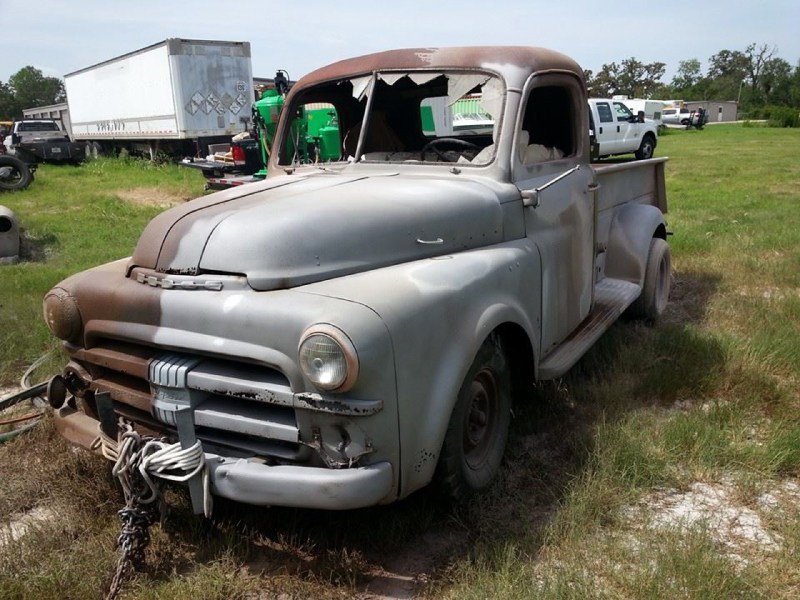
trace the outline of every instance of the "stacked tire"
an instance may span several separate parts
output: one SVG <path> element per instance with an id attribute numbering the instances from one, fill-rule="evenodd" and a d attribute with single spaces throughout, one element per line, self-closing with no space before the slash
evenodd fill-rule
<path id="1" fill-rule="evenodd" d="M 33 173 L 26 163 L 16 157 L 8 155 L 0 155 L 0 191 L 14 191 L 23 190 L 29 186 L 33 179 Z"/>

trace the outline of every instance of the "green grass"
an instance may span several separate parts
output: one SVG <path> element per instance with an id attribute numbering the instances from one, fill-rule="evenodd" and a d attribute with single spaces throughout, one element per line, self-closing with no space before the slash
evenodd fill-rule
<path id="1" fill-rule="evenodd" d="M 467 558 L 457 560 L 436 594 L 448 598 L 758 598 L 788 598 L 796 596 L 800 582 L 796 572 L 798 496 L 787 499 L 782 513 L 771 516 L 770 532 L 788 529 L 781 552 L 768 553 L 754 544 L 740 549 L 749 562 L 744 568 L 700 527 L 652 530 L 633 524 L 625 509 L 663 489 L 683 491 L 693 482 L 725 482 L 741 506 L 753 506 L 759 494 L 800 476 L 800 401 L 796 390 L 800 374 L 800 162 L 800 135 L 792 130 L 714 126 L 700 132 L 673 132 L 661 139 L 657 154 L 672 157 L 666 172 L 675 287 L 669 312 L 657 327 L 649 329 L 629 324 L 618 324 L 560 384 L 558 390 L 540 394 L 540 400 L 560 407 L 561 417 L 547 424 L 559 437 L 575 436 L 583 442 L 555 462 L 570 474 L 562 478 L 554 513 L 544 520 L 531 518 L 529 529 L 517 522 L 513 534 L 484 532 Z M 553 468 L 512 457 L 509 469 Z M 528 514 L 537 515 L 536 502 L 528 504 Z M 531 418 L 543 418 L 539 407 Z"/>
<path id="2" fill-rule="evenodd" d="M 57 347 L 41 316 L 41 302 L 44 295 L 54 284 L 77 271 L 130 255 L 145 224 L 168 204 L 202 195 L 203 180 L 195 171 L 175 166 L 154 166 L 145 161 L 100 159 L 76 168 L 63 165 L 41 165 L 36 173 L 34 183 L 25 191 L 0 195 L 0 203 L 13 211 L 23 232 L 22 261 L 15 265 L 2 267 L 0 275 L 0 386 L 17 382 L 21 369 L 47 350 Z"/>
<path id="3" fill-rule="evenodd" d="M 254 508 L 219 502 L 211 524 L 193 518 L 184 492 L 170 492 L 171 515 L 163 525 L 154 528 L 147 569 L 126 586 L 125 598 L 344 598 L 357 596 L 382 568 L 423 581 L 415 589 L 434 598 L 668 598 L 794 598 L 800 589 L 796 557 L 800 549 L 800 493 L 777 492 L 800 482 L 800 166 L 800 133 L 796 130 L 723 125 L 699 131 L 672 131 L 660 140 L 656 155 L 667 156 L 668 217 L 675 279 L 668 314 L 655 328 L 625 320 L 614 326 L 564 379 L 537 386 L 515 410 L 505 465 L 498 483 L 488 493 L 462 506 L 444 505 L 425 491 L 393 506 L 344 513 Z M 30 190 L 0 198 L 17 213 L 25 229 L 28 261 L 1 269 L 0 383 L 12 383 L 35 357 L 56 346 L 41 321 L 41 296 L 58 280 L 80 269 L 130 254 L 143 225 L 162 208 L 130 201 L 136 189 L 174 199 L 200 195 L 202 182 L 196 173 L 135 162 L 98 161 L 77 169 L 43 166 Z M 46 421 L 34 434 L 0 446 L 0 524 L 32 507 L 55 507 L 60 517 L 0 549 L 0 598 L 99 596 L 113 566 L 119 496 L 108 481 L 103 460 L 69 450 Z M 699 482 L 722 487 L 733 506 L 754 510 L 779 545 L 772 549 L 733 538 L 729 547 L 703 519 L 681 526 L 656 526 L 646 509 L 661 494 L 681 496 Z M 759 500 L 767 492 L 780 499 L 773 509 Z"/>

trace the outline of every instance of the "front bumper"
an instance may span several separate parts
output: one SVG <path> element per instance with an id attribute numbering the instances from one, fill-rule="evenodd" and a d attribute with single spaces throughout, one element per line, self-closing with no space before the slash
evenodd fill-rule
<path id="1" fill-rule="evenodd" d="M 366 466 L 340 469 L 286 465 L 272 466 L 239 458 L 229 458 L 206 452 L 205 456 L 208 467 L 212 493 L 240 502 L 257 505 L 269 505 L 332 510 L 346 510 L 366 507 L 390 501 L 394 477 L 391 464 L 387 462 L 380 462 Z M 67 439 L 89 449 L 96 436 L 98 421 L 80 411 L 66 405 L 55 411 L 55 428 Z"/>

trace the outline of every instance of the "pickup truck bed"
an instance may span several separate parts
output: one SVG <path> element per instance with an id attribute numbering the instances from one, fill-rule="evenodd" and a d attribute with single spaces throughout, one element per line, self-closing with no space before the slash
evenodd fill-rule
<path id="1" fill-rule="evenodd" d="M 22 120 L 14 123 L 11 135 L 7 136 L 4 142 L 7 152 L 16 156 L 26 163 L 49 162 L 78 164 L 85 159 L 85 150 L 83 144 L 72 142 L 66 132 L 61 129 L 57 121 L 51 120 Z"/>
<path id="2" fill-rule="evenodd" d="M 605 165 L 592 165 L 597 185 L 597 197 L 596 201 L 597 217 L 596 237 L 600 261 L 607 250 L 612 221 L 620 204 L 644 204 L 656 206 L 663 213 L 667 213 L 667 202 L 664 181 L 664 170 L 667 158 L 652 159 Z M 577 329 L 540 363 L 539 379 L 550 379 L 564 375 L 599 338 L 640 295 L 641 286 L 633 282 L 611 277 L 605 277 L 595 282 L 593 305 L 592 310 Z"/>

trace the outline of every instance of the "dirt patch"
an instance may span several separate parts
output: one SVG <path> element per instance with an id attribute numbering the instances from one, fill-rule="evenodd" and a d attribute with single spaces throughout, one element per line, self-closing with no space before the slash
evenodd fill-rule
<path id="1" fill-rule="evenodd" d="M 716 275 L 699 273 L 684 273 L 674 275 L 671 288 L 669 302 L 662 320 L 663 324 L 678 325 L 701 322 L 705 319 L 709 303 L 716 292 L 719 284 L 719 279 Z"/>
<path id="2" fill-rule="evenodd" d="M 152 188 L 143 187 L 120 191 L 117 192 L 117 196 L 124 201 L 139 205 L 169 208 L 183 203 L 190 199 L 182 196 L 179 194 L 165 191 L 160 188 Z"/>
<path id="3" fill-rule="evenodd" d="M 36 527 L 39 524 L 54 520 L 57 516 L 56 511 L 48 508 L 40 507 L 36 507 L 22 514 L 12 516 L 8 523 L 0 526 L 0 551 L 6 545 L 11 542 L 19 539 L 25 535 L 32 527 Z"/>
<path id="4" fill-rule="evenodd" d="M 369 600 L 407 600 L 419 597 L 423 589 L 432 578 L 436 569 L 446 562 L 448 557 L 458 554 L 467 542 L 466 533 L 454 531 L 428 532 L 385 559 L 381 565 L 370 572 L 368 582 L 362 588 L 362 594 L 358 599 Z"/>
<path id="5" fill-rule="evenodd" d="M 720 483 L 694 482 L 687 491 L 669 490 L 658 491 L 643 499 L 638 505 L 624 509 L 623 513 L 632 521 L 635 527 L 646 527 L 656 529 L 676 529 L 700 527 L 704 528 L 729 559 L 739 566 L 748 566 L 754 557 L 781 551 L 784 541 L 778 533 L 769 530 L 761 513 L 777 510 L 784 510 L 800 505 L 800 486 L 794 481 L 781 482 L 757 498 L 753 507 L 743 505 L 731 482 L 725 481 Z"/>

